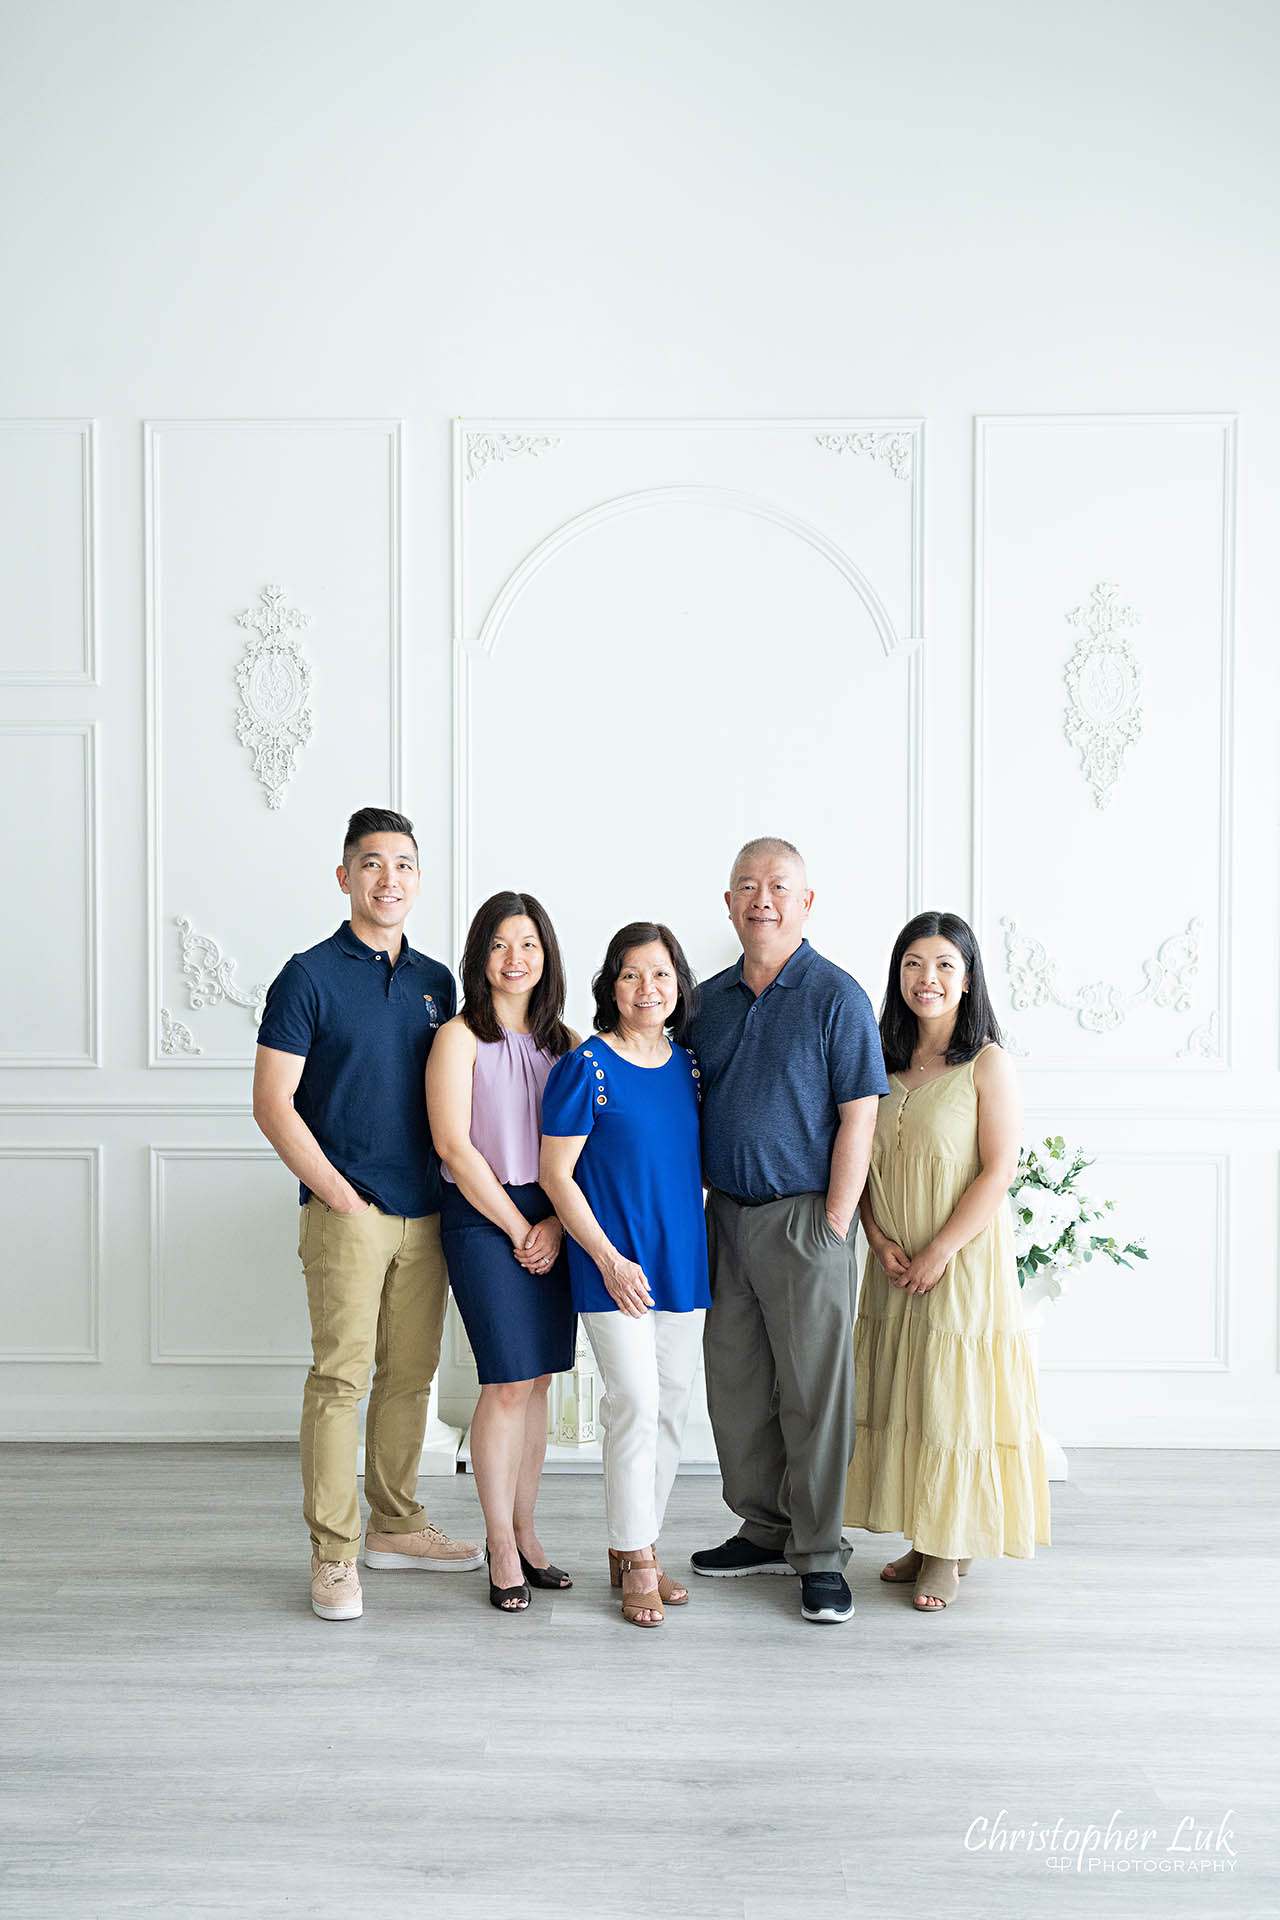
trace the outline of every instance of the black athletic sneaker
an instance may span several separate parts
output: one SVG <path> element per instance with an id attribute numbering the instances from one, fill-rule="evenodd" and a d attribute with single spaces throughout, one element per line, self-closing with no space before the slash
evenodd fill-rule
<path id="1" fill-rule="evenodd" d="M 754 1574 L 792 1575 L 795 1570 L 779 1551 L 758 1546 L 741 1535 L 736 1535 L 714 1548 L 695 1551 L 689 1558 L 695 1573 L 711 1577 L 735 1577 Z"/>
<path id="2" fill-rule="evenodd" d="M 850 1589 L 842 1574 L 835 1571 L 821 1571 L 802 1574 L 801 1609 L 803 1618 L 812 1622 L 838 1623 L 849 1619 L 855 1610 Z"/>

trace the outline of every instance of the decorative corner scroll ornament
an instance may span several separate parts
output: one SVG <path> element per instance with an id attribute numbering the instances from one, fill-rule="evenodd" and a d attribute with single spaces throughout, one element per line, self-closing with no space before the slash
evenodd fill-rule
<path id="1" fill-rule="evenodd" d="M 254 772 L 264 788 L 268 807 L 276 811 L 283 805 L 285 787 L 296 771 L 297 750 L 311 737 L 313 715 L 308 703 L 312 670 L 292 633 L 309 627 L 311 616 L 285 604 L 283 589 L 270 584 L 260 594 L 261 605 L 237 615 L 239 626 L 257 630 L 259 638 L 249 643 L 235 673 L 242 702 L 236 714 L 237 739 L 254 750 Z"/>
<path id="2" fill-rule="evenodd" d="M 1023 1059 L 1030 1057 L 1027 1049 L 1020 1042 L 1017 1036 L 1012 1029 L 1005 1025 L 1003 1029 L 1002 1045 L 1005 1052 L 1012 1057 Z"/>
<path id="3" fill-rule="evenodd" d="M 261 1023 L 268 986 L 260 984 L 245 993 L 232 979 L 237 963 L 224 955 L 216 942 L 209 936 L 196 932 L 189 918 L 180 916 L 174 921 L 181 935 L 181 969 L 187 984 L 189 1005 L 196 1010 L 217 1005 L 225 1000 L 245 1008 L 250 1014 L 255 1026 Z"/>
<path id="4" fill-rule="evenodd" d="M 1019 932 L 1015 921 L 1004 917 L 1006 969 L 1011 987 L 1011 1003 L 1017 1012 L 1052 1004 L 1074 1013 L 1080 1027 L 1091 1033 L 1107 1033 L 1118 1027 L 1132 1010 L 1144 1004 L 1183 1013 L 1191 1009 L 1190 984 L 1198 969 L 1201 920 L 1193 916 L 1183 933 L 1169 936 L 1158 945 L 1155 956 L 1143 961 L 1143 985 L 1131 992 L 1101 980 L 1088 983 L 1064 993 L 1058 977 L 1058 967 L 1041 942 Z"/>
<path id="5" fill-rule="evenodd" d="M 560 445 L 560 436 L 530 434 L 469 432 L 464 435 L 464 469 L 467 480 L 473 480 L 488 465 L 522 457 L 538 457 Z"/>
<path id="6" fill-rule="evenodd" d="M 1119 588 L 1112 583 L 1095 584 L 1088 604 L 1077 607 L 1065 616 L 1080 636 L 1065 669 L 1068 703 L 1064 729 L 1069 742 L 1080 750 L 1082 773 L 1092 789 L 1098 809 L 1106 808 L 1122 769 L 1126 749 L 1140 738 L 1143 728 L 1140 666 L 1124 631 L 1140 623 L 1141 615 L 1118 600 Z"/>
<path id="7" fill-rule="evenodd" d="M 1194 1028 L 1189 1035 L 1186 1045 L 1178 1050 L 1177 1059 L 1216 1059 L 1221 1057 L 1221 1047 L 1218 1012 L 1213 1010 L 1202 1024 Z"/>
<path id="8" fill-rule="evenodd" d="M 185 1024 L 174 1019 L 167 1008 L 160 1007 L 161 1051 L 166 1057 L 181 1054 L 200 1056 L 204 1050 L 195 1042 L 190 1028 Z"/>
<path id="9" fill-rule="evenodd" d="M 902 431 L 869 430 L 865 431 L 839 433 L 823 432 L 815 435 L 816 443 L 825 450 L 839 454 L 850 453 L 884 463 L 895 478 L 903 482 L 911 480 L 914 442 L 914 434 Z"/>

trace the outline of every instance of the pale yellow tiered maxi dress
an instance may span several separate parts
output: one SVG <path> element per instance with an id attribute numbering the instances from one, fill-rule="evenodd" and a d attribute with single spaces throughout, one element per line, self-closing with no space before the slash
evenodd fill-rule
<path id="1" fill-rule="evenodd" d="M 1050 1539 L 1048 1484 L 1040 1435 L 1036 1380 L 1021 1315 L 1010 1206 L 1004 1201 L 991 1224 L 959 1251 L 931 1292 L 911 1296 L 892 1284 L 872 1254 L 867 1257 L 854 1332 L 856 1439 L 847 1485 L 845 1523 L 875 1532 L 901 1533 L 920 1552 L 942 1558 L 1028 1556 Z M 895 1075 L 880 1103 L 867 1185 L 879 1229 L 913 1258 L 933 1238 L 981 1170 L 978 1154 L 978 1104 L 972 1060 L 911 1090 Z"/>

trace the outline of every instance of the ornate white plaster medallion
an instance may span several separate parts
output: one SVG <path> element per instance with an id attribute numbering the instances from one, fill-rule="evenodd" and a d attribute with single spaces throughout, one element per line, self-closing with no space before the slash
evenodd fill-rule
<path id="1" fill-rule="evenodd" d="M 179 916 L 174 920 L 181 936 L 181 969 L 187 984 L 189 1003 L 193 1009 L 215 1006 L 226 1000 L 249 1011 L 255 1027 L 261 1022 L 267 991 L 266 983 L 255 986 L 246 993 L 232 979 L 237 964 L 235 960 L 225 956 L 215 940 L 196 931 L 188 917 Z"/>
<path id="2" fill-rule="evenodd" d="M 259 638 L 249 643 L 235 673 L 242 701 L 236 715 L 237 739 L 254 751 L 254 773 L 264 787 L 269 808 L 277 811 L 283 804 L 285 787 L 296 771 L 297 749 L 310 738 L 313 718 L 308 702 L 311 684 L 311 669 L 293 633 L 309 626 L 311 616 L 285 604 L 283 589 L 270 584 L 260 594 L 261 605 L 237 615 L 239 626 L 257 630 Z"/>
<path id="3" fill-rule="evenodd" d="M 1082 771 L 1100 809 L 1107 805 L 1122 768 L 1126 749 L 1142 735 L 1141 669 L 1125 632 L 1140 622 L 1140 614 L 1118 600 L 1119 587 L 1110 583 L 1095 584 L 1088 604 L 1077 607 L 1065 616 L 1080 636 L 1065 669 L 1068 703 L 1064 729 L 1069 742 L 1080 749 Z"/>
<path id="4" fill-rule="evenodd" d="M 174 1019 L 167 1008 L 160 1007 L 161 1052 L 168 1056 L 183 1054 L 199 1056 L 204 1051 L 194 1040 L 191 1030 L 187 1025 Z"/>
<path id="5" fill-rule="evenodd" d="M 530 434 L 469 432 L 464 435 L 464 469 L 467 480 L 472 480 L 488 465 L 522 457 L 538 457 L 560 445 L 560 436 Z"/>
<path id="6" fill-rule="evenodd" d="M 1193 916 L 1183 933 L 1171 935 L 1159 943 L 1155 955 L 1142 961 L 1143 984 L 1131 993 L 1101 979 L 1064 992 L 1059 980 L 1058 966 L 1041 942 L 1019 932 L 1015 921 L 1007 917 L 1000 920 L 1005 932 L 1005 955 L 1012 1007 L 1019 1011 L 1052 1004 L 1074 1013 L 1081 1028 L 1092 1033 L 1107 1033 L 1119 1026 L 1131 1011 L 1144 1004 L 1185 1013 L 1191 1008 L 1190 984 L 1198 969 L 1201 920 Z"/>
<path id="7" fill-rule="evenodd" d="M 815 435 L 816 443 L 825 450 L 839 454 L 850 453 L 884 463 L 895 478 L 902 481 L 911 480 L 914 434 L 905 431 L 869 430 L 843 433 L 822 432 Z"/>

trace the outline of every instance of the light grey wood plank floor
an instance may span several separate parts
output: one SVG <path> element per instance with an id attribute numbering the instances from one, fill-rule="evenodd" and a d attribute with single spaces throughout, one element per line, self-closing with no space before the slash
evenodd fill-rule
<path id="1" fill-rule="evenodd" d="M 578 1584 L 513 1621 L 486 1606 L 484 1575 L 364 1574 L 365 1618 L 324 1624 L 311 1615 L 295 1456 L 287 1447 L 0 1447 L 2 1661 L 0 1911 L 17 1916 L 387 1915 L 655 1920 L 763 1920 L 944 1911 L 950 1916 L 1259 1916 L 1280 1910 L 1276 1690 L 1280 1508 L 1275 1457 L 1264 1453 L 1077 1452 L 1071 1482 L 1054 1489 L 1055 1545 L 1032 1562 L 976 1566 L 953 1609 L 925 1619 L 875 1576 L 899 1542 L 854 1535 L 855 1620 L 829 1629 L 800 1622 L 796 1580 L 693 1581 L 693 1602 L 649 1634 L 623 1625 L 607 1585 L 599 1478 L 556 1476 L 543 1489 L 542 1538 Z M 971 1824 L 1002 1812 L 1009 1828 L 1106 1827 L 1111 1816 L 1157 1835 L 1133 1866 L 1048 1867 L 1044 1854 L 966 1849 Z M 678 1481 L 663 1542 L 670 1565 L 733 1529 L 713 1478 Z M 472 1480 L 423 1481 L 430 1513 L 453 1533 L 474 1538 L 481 1523 Z M 1230 1808 L 1235 1855 L 1167 1852 L 1184 1816 L 1211 1830 Z"/>

